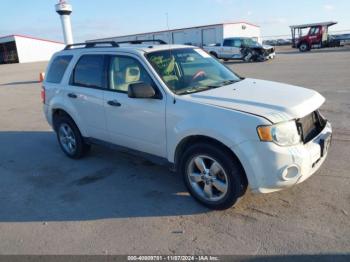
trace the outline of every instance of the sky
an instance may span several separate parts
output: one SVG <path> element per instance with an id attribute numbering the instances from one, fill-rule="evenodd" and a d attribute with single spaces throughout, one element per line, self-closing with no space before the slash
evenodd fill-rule
<path id="1" fill-rule="evenodd" d="M 265 0 L 174 0 L 170 1 L 162 0 L 67 0 L 73 7 L 73 12 L 71 16 L 74 40 L 80 42 L 90 39 L 149 32 L 167 29 L 167 15 L 168 13 L 169 28 L 178 28 L 226 22 L 245 21 L 260 25 L 263 36 L 277 36 L 290 34 L 289 25 L 334 20 L 340 22 L 330 30 L 336 31 L 346 30 L 350 33 L 350 0 L 295 0 L 291 1 Z M 61 26 L 59 16 L 55 12 L 54 6 L 59 0 L 1 0 L 0 36 L 15 34 L 21 34 L 54 40 L 63 41 Z"/>

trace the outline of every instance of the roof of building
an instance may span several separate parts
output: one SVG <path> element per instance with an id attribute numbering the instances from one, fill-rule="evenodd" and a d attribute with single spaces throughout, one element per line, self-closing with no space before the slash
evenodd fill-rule
<path id="1" fill-rule="evenodd" d="M 0 43 L 8 42 L 8 40 L 6 38 L 10 39 L 10 41 L 14 41 L 15 39 L 15 37 L 26 38 L 26 39 L 30 39 L 38 41 L 43 41 L 58 44 L 65 44 L 62 42 L 50 40 L 45 39 L 31 36 L 16 34 L 11 34 L 13 35 L 1 36 L 0 37 Z"/>
<path id="2" fill-rule="evenodd" d="M 168 32 L 178 31 L 188 29 L 192 29 L 206 27 L 212 27 L 221 25 L 238 24 L 244 24 L 260 28 L 260 26 L 247 22 L 243 21 L 240 21 L 236 22 L 228 22 L 213 24 L 204 25 L 188 27 L 184 28 L 180 28 L 165 30 L 151 32 L 132 34 L 119 36 L 109 37 L 97 39 L 88 40 L 91 41 L 99 41 L 109 39 L 116 37 L 124 37 L 139 36 L 147 34 L 154 34 Z"/>
<path id="3" fill-rule="evenodd" d="M 331 26 L 337 24 L 338 22 L 333 21 L 329 21 L 327 22 L 313 23 L 307 24 L 295 25 L 289 26 L 292 28 L 306 28 L 316 26 Z"/>

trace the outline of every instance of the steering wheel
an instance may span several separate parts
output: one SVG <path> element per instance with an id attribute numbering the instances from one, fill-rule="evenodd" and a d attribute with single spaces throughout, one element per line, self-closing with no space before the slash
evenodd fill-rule
<path id="1" fill-rule="evenodd" d="M 202 70 L 199 71 L 193 75 L 193 76 L 191 81 L 194 82 L 202 80 L 207 76 L 206 72 Z"/>

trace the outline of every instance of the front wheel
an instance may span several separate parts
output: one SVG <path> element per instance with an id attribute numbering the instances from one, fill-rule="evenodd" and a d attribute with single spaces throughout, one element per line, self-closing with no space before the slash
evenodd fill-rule
<path id="1" fill-rule="evenodd" d="M 299 45 L 299 49 L 301 52 L 305 52 L 310 50 L 310 49 L 307 43 L 301 43 L 300 47 Z"/>
<path id="2" fill-rule="evenodd" d="M 186 186 L 193 197 L 202 204 L 209 208 L 219 210 L 227 209 L 233 206 L 241 196 L 245 194 L 247 186 L 247 181 L 243 170 L 237 160 L 232 157 L 232 154 L 223 148 L 209 144 L 198 144 L 189 148 L 184 154 L 182 158 L 180 170 L 182 174 Z"/>

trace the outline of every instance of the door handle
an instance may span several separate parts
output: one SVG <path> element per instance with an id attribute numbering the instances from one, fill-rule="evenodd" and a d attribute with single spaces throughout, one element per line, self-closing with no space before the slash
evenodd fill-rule
<path id="1" fill-rule="evenodd" d="M 121 107 L 121 104 L 116 100 L 110 100 L 112 101 L 108 101 L 107 104 L 111 106 L 120 107 Z"/>
<path id="2" fill-rule="evenodd" d="M 70 98 L 76 99 L 78 96 L 77 95 L 73 93 L 69 93 L 67 96 Z"/>

